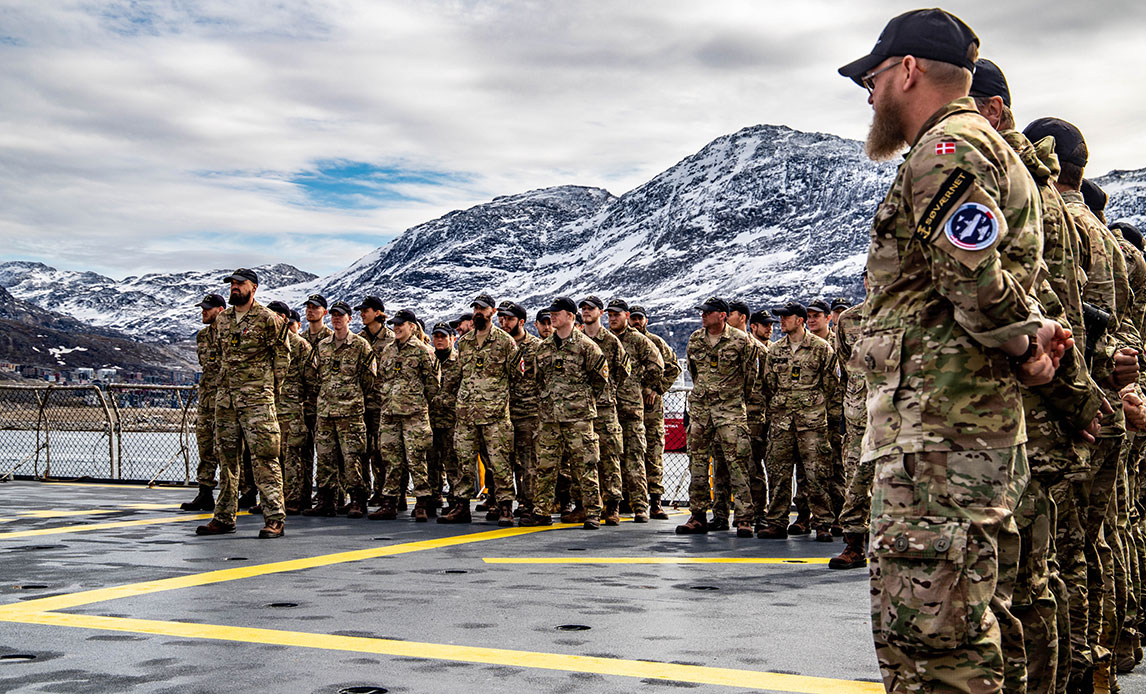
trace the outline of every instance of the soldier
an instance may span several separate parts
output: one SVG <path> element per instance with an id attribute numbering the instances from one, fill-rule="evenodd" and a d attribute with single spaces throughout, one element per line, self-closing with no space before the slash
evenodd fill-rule
<path id="1" fill-rule="evenodd" d="M 768 436 L 767 415 L 767 400 L 764 389 L 764 379 L 762 373 L 767 352 L 771 342 L 772 330 L 776 320 L 766 308 L 751 314 L 750 320 L 750 334 L 757 344 L 757 375 L 746 405 L 751 445 L 751 454 L 749 472 L 753 503 L 756 513 L 754 521 L 754 530 L 758 534 L 766 530 L 764 515 L 767 509 L 767 481 L 764 465 L 766 456 Z"/>
<path id="2" fill-rule="evenodd" d="M 450 327 L 454 329 L 459 339 L 469 332 L 473 329 L 473 313 L 468 312 L 463 314 L 458 318 L 449 322 Z"/>
<path id="3" fill-rule="evenodd" d="M 729 515 L 732 492 L 730 474 L 719 445 L 714 445 L 711 452 L 712 457 L 713 503 L 712 507 L 713 517 L 709 522 L 709 530 L 729 530 Z M 741 300 L 734 300 L 729 302 L 729 310 L 727 324 L 737 330 L 747 333 L 749 329 L 748 321 L 751 311 L 747 304 Z"/>
<path id="4" fill-rule="evenodd" d="M 708 527 L 706 513 L 711 502 L 708 476 L 710 451 L 713 445 L 719 445 L 729 468 L 735 503 L 736 537 L 751 537 L 755 512 L 751 495 L 748 471 L 751 446 L 747 424 L 746 401 L 755 381 L 757 350 L 748 335 L 727 325 L 728 303 L 722 299 L 712 297 L 694 309 L 702 312 L 702 327 L 690 335 L 687 350 L 688 367 L 695 386 L 689 395 L 690 428 L 688 433 L 690 464 L 689 520 L 676 528 L 677 534 L 707 533 Z"/>
<path id="5" fill-rule="evenodd" d="M 531 481 L 536 468 L 536 450 L 535 446 L 539 423 L 538 403 L 540 397 L 537 384 L 536 357 L 541 340 L 525 330 L 527 314 L 523 307 L 511 301 L 503 301 L 498 307 L 498 315 L 501 328 L 513 338 L 518 348 L 518 368 L 514 370 L 510 384 L 510 417 L 514 431 L 513 470 L 516 481 L 518 508 L 515 514 L 521 517 L 530 513 L 532 509 Z"/>
<path id="6" fill-rule="evenodd" d="M 379 448 L 379 429 L 381 418 L 383 375 L 380 371 L 373 389 L 366 397 L 364 418 L 367 438 L 365 462 L 361 474 L 363 484 L 373 492 L 367 505 L 379 505 L 382 500 L 382 491 L 387 475 Z M 382 351 L 394 341 L 394 332 L 386 326 L 387 316 L 384 305 L 379 297 L 368 294 L 354 310 L 358 311 L 364 327 L 358 334 L 370 344 L 377 364 Z M 371 483 L 371 470 L 374 478 Z"/>
<path id="7" fill-rule="evenodd" d="M 628 358 L 632 372 L 617 391 L 617 410 L 623 438 L 622 475 L 624 486 L 636 523 L 648 522 L 648 492 L 645 465 L 647 443 L 644 421 L 645 407 L 653 402 L 661 387 L 664 377 L 664 362 L 659 350 L 650 339 L 629 326 L 629 304 L 622 299 L 612 299 L 607 308 L 609 329 L 619 340 Z"/>
<path id="8" fill-rule="evenodd" d="M 1040 264 L 1038 195 L 1019 158 L 978 113 L 968 93 L 979 40 L 961 20 L 939 9 L 910 11 L 891 20 L 870 54 L 838 70 L 866 89 L 875 114 L 865 149 L 872 159 L 889 159 L 911 144 L 890 191 L 875 213 L 867 264 L 870 287 L 861 336 L 853 347 L 852 363 L 862 366 L 867 381 L 869 426 L 865 434 L 863 459 L 874 463 L 870 565 L 873 636 L 887 691 L 1001 691 L 1004 672 L 999 626 L 990 608 L 994 597 L 1009 593 L 999 585 L 998 557 L 1014 549 L 998 545 L 1013 524 L 1014 492 L 1025 484 L 1024 421 L 1019 382 L 1046 384 L 1072 341 L 1062 327 L 1033 311 L 1026 290 Z M 1003 251 L 1023 260 L 1012 273 L 999 260 Z"/>
<path id="9" fill-rule="evenodd" d="M 649 514 L 652 519 L 665 520 L 669 518 L 662 506 L 663 486 L 663 456 L 665 444 L 664 396 L 671 388 L 682 372 L 675 352 L 662 337 L 648 330 L 648 320 L 646 308 L 638 305 L 630 306 L 629 317 L 630 326 L 653 341 L 662 355 L 665 374 L 651 405 L 646 405 L 644 416 L 646 439 L 645 472 L 649 493 Z"/>
<path id="10" fill-rule="evenodd" d="M 842 535 L 842 529 L 838 524 L 837 520 L 843 505 L 846 478 L 843 468 L 843 391 L 837 387 L 834 391 L 826 393 L 827 400 L 828 434 L 831 447 L 830 468 L 826 476 L 821 478 L 820 483 L 828 495 L 833 516 L 830 520 L 832 533 L 837 536 Z M 809 303 L 806 308 L 808 315 L 806 326 L 807 331 L 826 341 L 833 352 L 833 369 L 838 377 L 829 384 L 839 386 L 841 369 L 834 356 L 834 335 L 830 320 L 831 309 L 828 303 L 820 298 Z M 802 512 L 807 503 L 799 487 L 806 482 L 800 478 L 800 465 L 797 465 L 797 496 L 796 503 L 798 512 Z"/>
<path id="11" fill-rule="evenodd" d="M 542 340 L 546 339 L 551 335 L 553 330 L 551 320 L 551 314 L 547 308 L 538 311 L 535 317 L 534 326 L 538 336 Z"/>
<path id="12" fill-rule="evenodd" d="M 432 332 L 432 342 L 441 377 L 441 386 L 435 399 L 431 402 L 430 413 L 433 441 L 428 458 L 428 464 L 431 486 L 435 500 L 430 508 L 439 509 L 443 480 L 449 483 L 451 495 L 451 507 L 453 506 L 452 495 L 459 482 L 458 460 L 454 443 L 454 429 L 456 418 L 457 395 L 460 373 L 454 341 L 454 333 L 449 324 L 440 322 L 434 325 Z"/>
<path id="13" fill-rule="evenodd" d="M 317 379 L 312 351 L 307 341 L 298 335 L 297 311 L 293 321 L 291 309 L 282 301 L 273 301 L 266 306 L 281 317 L 287 325 L 287 340 L 290 359 L 290 366 L 276 398 L 276 410 L 280 431 L 280 451 L 279 458 L 283 483 L 283 496 L 286 515 L 299 515 L 302 501 L 301 457 L 306 438 L 304 407 L 308 385 Z"/>
<path id="14" fill-rule="evenodd" d="M 479 454 L 488 475 L 495 480 L 498 524 L 512 520 L 514 493 L 511 461 L 513 439 L 511 422 L 509 418 L 509 386 L 513 371 L 520 366 L 514 359 L 518 349 L 513 338 L 492 323 L 496 302 L 487 294 L 481 294 L 473 301 L 473 329 L 462 336 L 456 343 L 460 372 L 456 415 L 455 442 L 460 468 L 460 478 L 452 509 L 437 519 L 439 523 L 471 523 L 469 501 L 475 490 L 475 472 Z"/>
<path id="15" fill-rule="evenodd" d="M 316 365 L 320 385 L 317 406 L 316 448 L 318 453 L 318 503 L 314 508 L 304 511 L 303 515 L 332 517 L 338 514 L 336 495 L 339 488 L 350 494 L 350 503 L 345 512 L 348 518 L 364 517 L 367 506 L 367 497 L 361 474 L 362 461 L 366 452 L 365 402 L 367 394 L 374 388 L 376 373 L 374 353 L 365 339 L 349 332 L 351 308 L 345 301 L 336 301 L 330 308 L 332 335 L 318 343 Z"/>
<path id="16" fill-rule="evenodd" d="M 199 457 L 196 475 L 198 494 L 192 501 L 181 504 L 180 508 L 185 511 L 213 511 L 215 506 L 213 491 L 216 485 L 216 471 L 219 463 L 215 453 L 215 432 L 214 409 L 220 369 L 215 323 L 218 316 L 226 307 L 226 301 L 219 294 L 207 294 L 196 306 L 201 309 L 203 328 L 196 334 L 197 355 L 201 371 L 198 387 L 196 426 L 196 435 Z"/>
<path id="17" fill-rule="evenodd" d="M 235 516 L 237 511 L 239 466 L 244 442 L 251 453 L 254 481 L 263 500 L 262 507 L 265 525 L 258 535 L 265 540 L 284 535 L 284 510 L 282 496 L 282 478 L 278 461 L 280 434 L 275 409 L 275 397 L 286 375 L 289 359 L 285 324 L 277 316 L 253 299 L 259 283 L 257 273 L 241 267 L 222 281 L 230 283 L 230 307 L 220 313 L 215 322 L 215 334 L 220 364 L 219 385 L 216 398 L 216 449 L 221 471 L 220 493 L 211 522 L 196 529 L 196 535 L 215 535 L 235 532 Z"/>
<path id="18" fill-rule="evenodd" d="M 427 454 L 433 439 L 429 415 L 430 405 L 437 397 L 440 386 L 440 372 L 433 350 L 415 335 L 416 317 L 411 310 L 402 309 L 388 322 L 394 326 L 394 340 L 383 349 L 378 361 L 379 378 L 383 384 L 381 394 L 382 416 L 379 433 L 379 445 L 385 460 L 386 476 L 380 508 L 368 516 L 372 520 L 394 520 L 397 515 L 397 497 L 405 494 L 404 480 L 407 474 L 413 482 L 415 499 L 414 518 L 416 522 L 427 522 L 429 515 L 429 504 L 432 494 L 427 464 Z"/>
<path id="19" fill-rule="evenodd" d="M 616 526 L 620 523 L 619 508 L 623 493 L 623 485 L 621 469 L 621 454 L 623 443 L 623 435 L 617 415 L 617 394 L 630 374 L 629 358 L 619 340 L 614 335 L 603 329 L 600 319 L 604 308 L 604 302 L 598 297 L 591 295 L 580 302 L 579 306 L 584 322 L 583 332 L 600 348 L 608 361 L 610 385 L 600 393 L 594 425 L 599 441 L 598 477 L 604 504 L 603 520 L 606 526 Z M 581 522 L 581 514 L 576 510 L 573 515 L 562 517 L 563 522 Z"/>
<path id="20" fill-rule="evenodd" d="M 300 508 L 304 510 L 312 507 L 312 496 L 315 471 L 315 437 L 317 426 L 317 411 L 318 385 L 317 381 L 308 388 L 304 414 L 307 430 L 307 439 L 302 451 L 302 467 L 301 472 L 303 484 L 302 504 Z M 319 343 L 333 334 L 323 321 L 327 313 L 327 301 L 322 294 L 311 294 L 304 303 L 304 311 L 308 326 L 302 334 L 315 354 Z"/>
<path id="21" fill-rule="evenodd" d="M 834 331 L 838 327 L 840 317 L 844 311 L 851 307 L 851 301 L 845 297 L 837 297 L 831 301 L 831 325 Z"/>
<path id="22" fill-rule="evenodd" d="M 537 375 L 541 401 L 540 405 L 541 421 L 537 443 L 537 471 L 533 481 L 534 504 L 532 515 L 521 517 L 520 526 L 543 526 L 552 524 L 551 510 L 554 503 L 557 471 L 563 455 L 572 458 L 572 469 L 579 482 L 585 529 L 595 530 L 600 527 L 601 504 L 597 476 L 598 441 L 592 422 L 596 419 L 596 403 L 600 401 L 600 394 L 610 386 L 607 360 L 594 341 L 575 329 L 573 319 L 578 307 L 568 297 L 557 297 L 551 304 L 550 311 L 553 333 L 542 342 L 537 354 Z"/>
<path id="23" fill-rule="evenodd" d="M 866 554 L 873 468 L 871 461 L 861 462 L 862 442 L 867 423 L 866 384 L 862 371 L 850 362 L 854 346 L 861 334 L 864 304 L 845 309 L 836 320 L 835 338 L 835 353 L 842 372 L 844 398 L 843 411 L 845 424 L 844 453 L 844 468 L 847 481 L 844 504 L 838 521 L 842 528 L 846 546 L 843 552 L 829 561 L 829 568 L 845 570 L 867 566 Z"/>

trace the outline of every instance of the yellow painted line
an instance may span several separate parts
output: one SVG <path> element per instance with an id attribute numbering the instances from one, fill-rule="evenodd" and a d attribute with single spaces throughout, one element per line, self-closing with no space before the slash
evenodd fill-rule
<path id="1" fill-rule="evenodd" d="M 10 539 L 82 532 L 159 524 L 174 523 L 208 519 L 212 518 L 214 514 L 195 514 L 193 515 L 167 516 L 136 520 L 62 526 L 58 527 L 20 531 L 0 532 L 0 541 Z M 245 510 L 237 515 L 249 515 Z"/>
<path id="2" fill-rule="evenodd" d="M 104 515 L 128 511 L 145 510 L 166 510 L 180 508 L 178 504 L 131 503 L 123 507 L 107 509 L 94 509 L 63 511 L 43 510 L 17 511 L 18 517 L 0 519 L 0 522 L 10 522 L 18 520 L 31 518 L 38 519 L 47 519 L 77 517 L 91 515 Z"/>
<path id="3" fill-rule="evenodd" d="M 874 694 L 885 691 L 882 684 L 829 678 L 724 668 L 491 648 L 330 635 L 293 631 L 55 613 L 36 613 L 20 619 L 24 623 L 149 634 L 164 636 L 276 645 L 401 657 L 410 657 L 637 678 L 663 680 L 807 694 Z"/>
<path id="4" fill-rule="evenodd" d="M 483 558 L 483 562 L 491 564 L 827 564 L 831 559 L 818 557 L 806 558 L 775 558 L 711 557 L 542 557 L 538 558 Z"/>

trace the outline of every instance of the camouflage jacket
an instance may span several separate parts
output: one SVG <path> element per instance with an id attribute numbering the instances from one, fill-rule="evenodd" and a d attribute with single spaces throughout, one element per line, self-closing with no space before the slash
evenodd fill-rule
<path id="1" fill-rule="evenodd" d="M 659 395 L 667 394 L 682 372 L 676 353 L 661 336 L 646 330 L 637 330 L 653 341 L 660 351 L 664 365 L 664 378 L 658 390 Z"/>
<path id="2" fill-rule="evenodd" d="M 332 336 L 333 332 L 329 327 L 324 324 L 321 331 L 316 334 L 312 334 L 309 329 L 309 323 L 306 328 L 299 333 L 308 343 L 311 347 L 313 354 L 317 355 L 317 349 L 320 342 L 325 339 Z M 308 386 L 305 412 L 309 415 L 314 415 L 316 411 L 319 387 L 318 380 Z"/>
<path id="3" fill-rule="evenodd" d="M 868 422 L 863 449 L 864 461 L 895 453 L 1010 448 L 1026 441 L 1022 396 L 1001 344 L 1021 335 L 1033 336 L 1041 324 L 1041 315 L 1033 309 L 1024 282 L 1033 283 L 1040 263 L 1041 227 L 1038 192 L 1019 157 L 980 114 L 969 96 L 944 105 L 924 125 L 898 171 L 897 178 L 877 210 L 871 231 L 867 267 L 870 288 L 861 336 L 854 345 L 850 365 L 864 371 L 868 390 Z M 1007 270 L 1000 259 L 1005 252 L 1011 260 Z M 1022 274 L 1015 274 L 1018 262 L 1025 262 Z"/>
<path id="4" fill-rule="evenodd" d="M 319 343 L 316 356 L 316 365 L 320 383 L 316 414 L 323 417 L 350 417 L 363 415 L 365 410 L 365 396 L 374 386 L 376 371 L 374 354 L 366 340 L 354 334 L 349 334 L 344 342 L 336 344 L 333 334 Z"/>
<path id="5" fill-rule="evenodd" d="M 664 361 L 658 348 L 651 340 L 634 329 L 627 326 L 615 334 L 628 357 L 632 373 L 619 387 L 617 395 L 617 407 L 618 415 L 621 420 L 641 420 L 644 416 L 644 399 L 646 394 L 659 394 L 664 378 Z"/>
<path id="6" fill-rule="evenodd" d="M 844 400 L 842 373 L 842 366 L 835 355 L 836 333 L 834 326 L 829 326 L 826 336 L 821 338 L 828 344 L 832 352 L 833 363 L 832 368 L 837 377 L 832 384 L 825 386 L 830 389 L 826 392 L 827 404 L 827 415 L 829 423 L 835 427 L 838 427 L 839 422 L 843 416 Z"/>
<path id="7" fill-rule="evenodd" d="M 609 367 L 609 386 L 599 394 L 597 406 L 599 416 L 603 415 L 605 410 L 615 408 L 617 404 L 617 393 L 631 372 L 629 358 L 619 339 L 602 326 L 595 338 L 586 334 L 601 350 L 605 356 Z"/>
<path id="8" fill-rule="evenodd" d="M 440 369 L 432 348 L 416 337 L 411 337 L 404 343 L 392 339 L 382 350 L 378 360 L 378 381 L 382 383 L 381 396 L 381 410 L 384 415 L 407 416 L 423 414 L 428 416 L 431 404 L 437 397 L 440 387 Z"/>
<path id="9" fill-rule="evenodd" d="M 431 427 L 436 428 L 453 428 L 456 420 L 457 395 L 460 378 L 460 370 L 457 351 L 452 346 L 444 359 L 440 358 L 435 354 L 441 376 L 441 386 L 430 407 Z"/>
<path id="10" fill-rule="evenodd" d="M 762 341 L 750 335 L 756 344 L 757 350 L 757 358 L 756 379 L 746 402 L 747 417 L 750 424 L 761 424 L 767 422 L 767 398 L 765 392 L 765 382 L 763 376 L 763 369 L 765 365 L 765 360 L 771 341 Z"/>
<path id="11" fill-rule="evenodd" d="M 478 343 L 476 330 L 472 330 L 456 341 L 460 373 L 460 379 L 457 397 L 456 424 L 481 425 L 509 420 L 509 386 L 513 371 L 519 370 L 519 363 L 515 358 L 517 351 L 516 343 L 510 335 L 496 326 L 491 326 L 488 334 L 482 343 Z"/>
<path id="12" fill-rule="evenodd" d="M 772 431 L 803 430 L 828 427 L 827 405 L 829 393 L 839 392 L 835 355 L 827 341 L 807 331 L 800 343 L 794 345 L 788 335 L 770 345 L 764 361 L 763 375 L 768 403 L 767 417 Z"/>
<path id="13" fill-rule="evenodd" d="M 715 426 L 747 423 L 746 400 L 755 383 L 757 363 L 757 347 L 746 333 L 727 325 L 715 344 L 709 344 L 704 327 L 692 332 L 686 348 L 688 368 L 694 384 L 688 398 L 691 422 L 711 423 Z"/>
<path id="14" fill-rule="evenodd" d="M 289 351 L 286 335 L 289 331 L 278 315 L 254 301 L 249 311 L 239 320 L 233 306 L 221 312 L 216 320 L 215 325 L 220 364 L 219 387 L 215 400 L 235 407 L 240 407 L 258 404 L 274 404 L 289 367 Z"/>
<path id="15" fill-rule="evenodd" d="M 866 398 L 867 394 L 864 374 L 854 366 L 848 365 L 855 344 L 861 334 L 864 303 L 846 309 L 839 317 L 834 336 L 835 343 L 834 347 L 837 361 L 841 367 L 841 377 L 844 395 L 843 400 L 843 415 L 847 423 L 853 427 L 865 427 L 867 422 Z"/>
<path id="16" fill-rule="evenodd" d="M 214 401 L 219 384 L 221 365 L 219 359 L 219 348 L 215 324 L 205 326 L 199 330 L 196 336 L 197 354 L 198 360 L 201 370 L 201 374 L 198 386 L 198 401 L 201 407 L 202 405 L 214 409 Z"/>
<path id="17" fill-rule="evenodd" d="M 290 358 L 290 366 L 279 393 L 279 398 L 275 404 L 281 417 L 284 413 L 303 415 L 307 395 L 312 385 L 318 382 L 313 349 L 306 340 L 297 334 L 288 330 L 287 335 Z"/>
<path id="18" fill-rule="evenodd" d="M 576 328 L 567 340 L 559 338 L 555 332 L 543 341 L 538 350 L 537 360 L 538 366 L 537 378 L 541 397 L 540 413 L 543 421 L 554 422 L 591 421 L 597 417 L 597 404 L 601 392 L 609 388 L 609 368 L 607 359 L 595 342 Z"/>
<path id="19" fill-rule="evenodd" d="M 538 389 L 536 376 L 537 364 L 537 351 L 541 343 L 540 338 L 526 332 L 524 338 L 517 343 L 518 351 L 516 357 L 518 367 L 511 373 L 510 388 L 510 416 L 513 421 L 539 416 L 539 408 L 540 394 Z"/>
<path id="20" fill-rule="evenodd" d="M 369 343 L 375 356 L 376 362 L 380 360 L 382 351 L 395 340 L 394 333 L 390 328 L 383 324 L 377 334 L 372 334 L 365 328 L 357 334 Z M 373 389 L 366 395 L 366 409 L 379 409 L 383 407 L 383 394 L 385 376 L 380 369 Z"/>

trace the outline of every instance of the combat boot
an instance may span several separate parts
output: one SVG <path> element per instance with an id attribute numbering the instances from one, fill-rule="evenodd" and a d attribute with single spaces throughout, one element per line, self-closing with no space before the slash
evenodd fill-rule
<path id="1" fill-rule="evenodd" d="M 739 538 L 753 538 L 753 529 L 751 523 L 747 521 L 738 521 L 736 525 L 736 536 Z"/>
<path id="2" fill-rule="evenodd" d="M 336 505 L 336 511 L 337 515 L 345 515 L 348 511 L 352 502 L 348 500 L 346 495 L 342 493 L 339 493 Z"/>
<path id="3" fill-rule="evenodd" d="M 627 514 L 632 513 L 631 505 L 627 497 L 622 497 L 622 498 L 619 504 L 619 513 L 623 514 Z"/>
<path id="4" fill-rule="evenodd" d="M 620 521 L 619 508 L 619 504 L 616 500 L 607 502 L 605 508 L 603 516 L 604 524 L 607 526 L 618 526 Z"/>
<path id="5" fill-rule="evenodd" d="M 498 527 L 512 527 L 514 523 L 513 508 L 513 501 L 504 501 L 499 503 L 499 516 L 497 520 Z"/>
<path id="6" fill-rule="evenodd" d="M 248 509 L 248 513 L 252 515 L 262 515 L 263 508 L 261 503 L 257 503 Z"/>
<path id="7" fill-rule="evenodd" d="M 209 523 L 197 527 L 195 533 L 201 536 L 226 534 L 235 533 L 236 529 L 234 524 L 228 525 L 213 519 Z"/>
<path id="8" fill-rule="evenodd" d="M 320 488 L 318 491 L 318 503 L 311 508 L 303 510 L 301 515 L 313 517 L 334 517 L 336 513 L 333 500 L 333 490 L 325 489 Z"/>
<path id="9" fill-rule="evenodd" d="M 693 512 L 690 517 L 684 524 L 677 526 L 675 531 L 677 535 L 696 534 L 705 534 L 710 530 L 707 521 L 707 514 L 702 511 L 700 512 Z"/>
<path id="10" fill-rule="evenodd" d="M 248 509 L 257 503 L 257 489 L 253 489 L 240 495 L 237 504 L 238 509 L 242 510 L 244 509 Z"/>
<path id="11" fill-rule="evenodd" d="M 668 515 L 663 508 L 661 504 L 661 495 L 657 494 L 650 494 L 649 499 L 649 517 L 653 519 L 664 520 L 670 519 Z"/>
<path id="12" fill-rule="evenodd" d="M 374 491 L 368 501 L 368 506 L 377 506 L 381 504 L 383 497 L 380 491 Z"/>
<path id="13" fill-rule="evenodd" d="M 428 521 L 427 505 L 428 497 L 417 497 L 413 511 L 414 522 L 423 523 Z"/>
<path id="14" fill-rule="evenodd" d="M 200 484 L 197 495 L 192 501 L 180 504 L 181 511 L 214 511 L 215 503 L 213 496 L 213 488 L 209 486 Z"/>
<path id="15" fill-rule="evenodd" d="M 365 515 L 367 507 L 367 499 L 366 492 L 364 490 L 351 493 L 351 502 L 346 514 L 348 519 L 356 519 L 361 518 Z"/>
<path id="16" fill-rule="evenodd" d="M 815 541 L 820 542 L 833 542 L 833 537 L 830 529 L 817 529 L 816 532 Z"/>
<path id="17" fill-rule="evenodd" d="M 860 568 L 867 565 L 865 553 L 867 535 L 862 533 L 846 533 L 843 535 L 846 546 L 842 553 L 829 561 L 829 568 L 842 570 Z"/>
<path id="18" fill-rule="evenodd" d="M 261 529 L 258 535 L 259 539 L 268 539 L 281 538 L 285 533 L 283 520 L 276 520 L 274 521 L 267 521 L 265 527 Z"/>
<path id="19" fill-rule="evenodd" d="M 487 511 L 485 517 L 486 521 L 498 521 L 501 516 L 500 504 L 495 502 L 491 499 L 487 504 Z"/>
<path id="20" fill-rule="evenodd" d="M 519 526 L 524 527 L 549 526 L 553 524 L 552 516 L 548 514 L 541 514 L 534 512 L 527 516 L 523 516 L 519 521 Z"/>
<path id="21" fill-rule="evenodd" d="M 639 512 L 635 513 L 634 512 L 633 523 L 648 523 L 649 517 L 646 513 Z"/>
<path id="22" fill-rule="evenodd" d="M 715 531 L 726 530 L 730 529 L 729 521 L 727 517 L 714 515 L 711 521 L 708 522 L 708 528 Z"/>
<path id="23" fill-rule="evenodd" d="M 437 518 L 437 523 L 444 524 L 454 524 L 471 523 L 472 519 L 468 499 L 457 499 L 454 507 L 450 509 L 447 513 Z"/>
<path id="24" fill-rule="evenodd" d="M 600 520 L 598 517 L 590 516 L 585 519 L 583 525 L 583 529 L 590 530 L 598 530 L 600 527 Z"/>
<path id="25" fill-rule="evenodd" d="M 788 539 L 788 530 L 782 526 L 777 528 L 770 527 L 765 524 L 757 529 L 757 538 L 762 539 Z"/>
<path id="26" fill-rule="evenodd" d="M 437 511 L 439 507 L 437 501 L 431 497 L 427 497 L 425 507 L 427 518 L 436 518 L 438 515 Z"/>
<path id="27" fill-rule="evenodd" d="M 371 513 L 367 516 L 369 520 L 395 520 L 397 517 L 396 498 L 391 496 L 384 496 L 378 509 Z"/>
<path id="28" fill-rule="evenodd" d="M 578 503 L 573 510 L 562 513 L 561 518 L 561 523 L 583 523 L 586 519 L 586 515 L 583 507 Z"/>
<path id="29" fill-rule="evenodd" d="M 792 536 L 799 536 L 811 534 L 810 523 L 808 518 L 797 517 L 796 521 L 791 524 L 787 529 L 787 535 Z"/>
<path id="30" fill-rule="evenodd" d="M 475 504 L 474 511 L 479 512 L 487 511 L 494 505 L 494 501 L 491 495 L 487 494 L 481 497 L 478 504 Z"/>

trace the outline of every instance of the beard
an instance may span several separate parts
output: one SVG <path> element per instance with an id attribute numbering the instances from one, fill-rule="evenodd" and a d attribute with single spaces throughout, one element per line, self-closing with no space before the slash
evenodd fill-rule
<path id="1" fill-rule="evenodd" d="M 472 318 L 472 321 L 475 329 L 479 331 L 484 331 L 489 325 L 489 320 L 483 314 L 475 313 Z"/>
<path id="2" fill-rule="evenodd" d="M 232 290 L 229 297 L 229 304 L 233 306 L 245 305 L 249 300 L 252 294 L 248 293 L 243 293 L 238 290 Z"/>
<path id="3" fill-rule="evenodd" d="M 900 152 L 907 143 L 903 135 L 903 121 L 901 111 L 898 105 L 892 103 L 886 97 L 876 102 L 873 119 L 865 145 L 865 152 L 872 161 L 887 161 Z"/>

